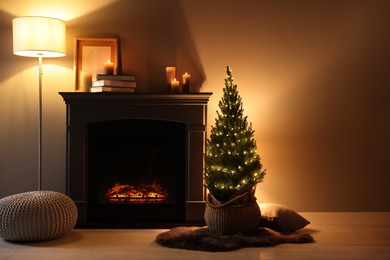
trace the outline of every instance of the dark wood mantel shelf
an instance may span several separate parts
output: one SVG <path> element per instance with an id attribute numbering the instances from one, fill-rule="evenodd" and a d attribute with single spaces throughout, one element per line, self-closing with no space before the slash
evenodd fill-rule
<path id="1" fill-rule="evenodd" d="M 65 102 L 72 100 L 72 102 L 85 102 L 99 100 L 110 101 L 121 101 L 135 103 L 143 103 L 147 102 L 160 103 L 200 103 L 204 103 L 208 101 L 212 93 L 207 92 L 203 92 L 176 94 L 172 94 L 168 93 L 166 94 L 140 93 L 136 93 L 114 92 L 116 93 L 108 92 L 100 93 L 78 92 L 60 92 L 60 95 L 64 98 Z"/>

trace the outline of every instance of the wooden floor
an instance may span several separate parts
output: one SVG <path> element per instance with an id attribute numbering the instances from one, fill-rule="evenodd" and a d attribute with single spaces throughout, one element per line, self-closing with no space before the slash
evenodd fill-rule
<path id="1" fill-rule="evenodd" d="M 233 259 L 237 260 L 244 259 L 322 259 L 326 260 L 339 259 L 390 259 L 390 212 L 384 213 L 300 213 L 312 223 L 300 232 L 310 233 L 315 239 L 316 243 L 306 244 L 285 244 L 264 248 L 246 248 L 234 251 L 221 253 L 212 253 L 164 248 L 154 242 L 156 235 L 166 230 L 160 229 L 76 229 L 57 240 L 26 244 L 11 243 L 0 239 L 0 259 L 41 259 L 132 259 L 191 259 L 198 260 L 205 259 L 222 260 Z"/>

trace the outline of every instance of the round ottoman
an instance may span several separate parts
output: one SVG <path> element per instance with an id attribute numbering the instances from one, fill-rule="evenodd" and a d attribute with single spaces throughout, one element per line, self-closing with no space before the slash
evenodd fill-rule
<path id="1" fill-rule="evenodd" d="M 74 228 L 77 220 L 77 208 L 73 200 L 64 194 L 52 191 L 32 191 L 8 196 L 0 199 L 0 237 L 6 240 L 30 242 L 37 241 L 49 240 L 57 238 Z"/>

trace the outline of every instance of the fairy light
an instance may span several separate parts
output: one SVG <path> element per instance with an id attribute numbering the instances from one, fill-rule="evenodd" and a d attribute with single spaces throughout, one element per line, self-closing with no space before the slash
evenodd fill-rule
<path id="1" fill-rule="evenodd" d="M 218 196 L 228 198 L 239 190 L 260 180 L 262 176 L 262 172 L 256 172 L 257 168 L 253 162 L 259 159 L 253 146 L 250 142 L 254 140 L 251 131 L 251 124 L 247 123 L 247 118 L 242 114 L 243 110 L 241 106 L 242 104 L 241 98 L 237 92 L 237 85 L 234 84 L 230 68 L 228 68 L 228 74 L 225 80 L 225 88 L 223 91 L 224 95 L 219 103 L 220 111 L 217 111 L 216 128 L 212 128 L 211 140 L 210 144 L 213 149 L 208 153 L 210 161 L 207 162 L 215 165 L 212 167 L 206 168 L 210 175 L 204 175 L 210 178 L 207 183 L 212 189 L 209 188 L 210 193 L 213 188 Z M 229 177 L 234 179 L 227 180 Z"/>

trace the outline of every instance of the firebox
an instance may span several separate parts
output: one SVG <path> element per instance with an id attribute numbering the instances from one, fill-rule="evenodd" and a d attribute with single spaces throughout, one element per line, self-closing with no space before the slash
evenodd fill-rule
<path id="1" fill-rule="evenodd" d="M 129 222 L 174 222 L 181 223 L 185 222 L 185 179 L 186 125 L 181 123 L 157 120 L 145 120 L 129 119 L 92 123 L 88 125 L 88 207 L 88 221 L 102 223 L 107 222 L 112 223 Z"/>
<path id="2" fill-rule="evenodd" d="M 206 190 L 203 185 L 203 174 L 207 119 L 207 104 L 211 93 L 160 94 L 144 93 L 106 93 L 60 92 L 66 104 L 66 132 L 67 136 L 66 155 L 66 194 L 75 201 L 78 211 L 77 228 L 94 227 L 98 228 L 113 227 L 150 227 L 161 228 L 175 225 L 204 223 L 204 214 Z"/>

